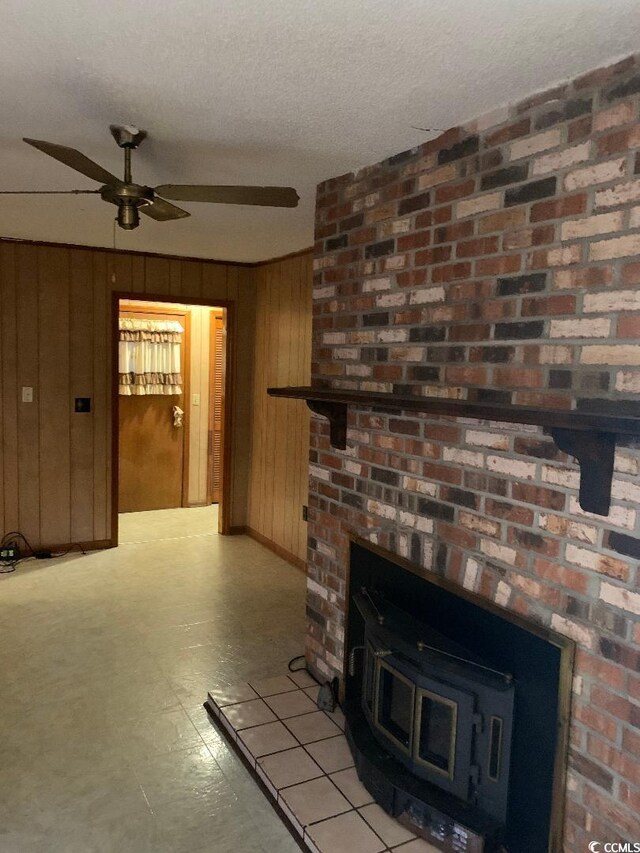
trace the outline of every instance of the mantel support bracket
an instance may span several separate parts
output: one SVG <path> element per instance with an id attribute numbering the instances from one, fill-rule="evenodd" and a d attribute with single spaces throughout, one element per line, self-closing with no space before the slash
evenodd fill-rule
<path id="1" fill-rule="evenodd" d="M 605 516 L 609 515 L 616 440 L 616 434 L 606 432 L 595 432 L 562 428 L 551 428 L 551 434 L 558 448 L 576 458 L 580 466 L 579 504 L 583 510 Z"/>
<path id="2" fill-rule="evenodd" d="M 343 403 L 338 403 L 307 399 L 307 404 L 310 410 L 314 413 L 328 418 L 330 427 L 330 443 L 332 447 L 342 450 L 346 449 L 347 415 L 347 405 Z"/>

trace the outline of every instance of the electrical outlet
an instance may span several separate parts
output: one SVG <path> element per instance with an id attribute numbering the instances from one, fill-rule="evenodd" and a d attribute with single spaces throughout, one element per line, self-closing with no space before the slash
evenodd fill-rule
<path id="1" fill-rule="evenodd" d="M 303 505 L 302 510 L 302 520 L 306 522 L 307 520 L 308 522 L 308 507 L 307 505 Z"/>

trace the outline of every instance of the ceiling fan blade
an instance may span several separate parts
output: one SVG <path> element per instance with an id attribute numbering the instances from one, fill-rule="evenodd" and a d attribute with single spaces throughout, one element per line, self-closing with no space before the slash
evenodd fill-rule
<path id="1" fill-rule="evenodd" d="M 173 200 L 231 204 L 254 205 L 282 207 L 297 207 L 299 197 L 295 189 L 287 187 L 233 186 L 177 185 L 170 184 L 156 187 L 155 191 L 161 195 Z"/>
<path id="2" fill-rule="evenodd" d="M 101 190 L 68 190 L 64 191 L 0 191 L 0 194 L 71 194 L 99 194 Z"/>
<path id="3" fill-rule="evenodd" d="M 72 148 L 44 141 L 27 138 L 23 138 L 24 141 L 62 163 L 90 178 L 102 184 L 116 185 L 121 183 L 120 180 L 77 150 Z"/>
<path id="4" fill-rule="evenodd" d="M 152 204 L 146 204 L 139 207 L 140 212 L 158 221 L 164 221 L 184 218 L 190 216 L 190 213 L 156 196 Z"/>

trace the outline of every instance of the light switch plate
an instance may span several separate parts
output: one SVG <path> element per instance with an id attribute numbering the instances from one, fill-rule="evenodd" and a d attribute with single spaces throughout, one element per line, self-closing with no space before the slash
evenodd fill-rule
<path id="1" fill-rule="evenodd" d="M 33 403 L 33 387 L 29 386 L 22 386 L 22 403 Z"/>
<path id="2" fill-rule="evenodd" d="M 192 396 L 192 405 L 197 406 L 201 405 L 200 404 L 200 394 L 195 392 Z"/>

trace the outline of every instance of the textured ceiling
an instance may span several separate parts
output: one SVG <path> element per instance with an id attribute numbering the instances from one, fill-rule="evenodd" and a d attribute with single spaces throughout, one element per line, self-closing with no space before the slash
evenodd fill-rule
<path id="1" fill-rule="evenodd" d="M 185 203 L 192 218 L 162 224 L 144 218 L 138 231 L 115 233 L 117 247 L 234 260 L 257 260 L 297 250 L 312 243 L 315 186 L 321 180 L 378 160 L 430 138 L 410 126 L 446 128 L 637 50 L 638 0 L 401 0 L 80 0 L 3 0 L 1 12 L 0 189 L 93 189 L 97 185 L 21 142 L 23 135 L 77 147 L 114 173 L 121 174 L 120 152 L 108 132 L 109 123 L 131 123 L 148 130 L 149 138 L 134 156 L 134 178 L 143 183 L 236 183 L 293 185 L 302 199 L 296 210 Z M 105 246 L 114 245 L 113 208 L 95 196 L 0 196 L 0 235 Z"/>

